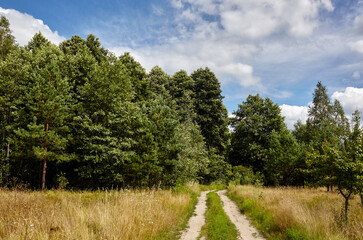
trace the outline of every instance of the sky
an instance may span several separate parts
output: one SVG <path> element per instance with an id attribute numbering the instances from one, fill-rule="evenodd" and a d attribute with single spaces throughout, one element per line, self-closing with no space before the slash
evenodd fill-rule
<path id="1" fill-rule="evenodd" d="M 100 39 L 103 46 L 118 55 L 128 52 L 145 67 L 146 71 L 157 65 L 161 67 L 170 75 L 182 69 L 190 73 L 201 67 L 209 67 L 220 81 L 225 105 L 231 115 L 249 94 L 259 94 L 263 97 L 268 97 L 280 105 L 287 124 L 290 130 L 298 119 L 305 121 L 307 117 L 307 110 L 312 101 L 312 94 L 319 80 L 328 88 L 328 93 L 332 100 L 337 99 L 341 102 L 348 116 L 357 109 L 363 112 L 363 0 L 127 0 L 65 0 L 61 1 L 49 0 L 0 0 L 0 13 L 9 19 L 11 28 L 19 45 L 25 45 L 35 33 L 40 31 L 53 43 L 58 44 L 74 35 L 78 35 L 85 38 L 91 33 Z"/>

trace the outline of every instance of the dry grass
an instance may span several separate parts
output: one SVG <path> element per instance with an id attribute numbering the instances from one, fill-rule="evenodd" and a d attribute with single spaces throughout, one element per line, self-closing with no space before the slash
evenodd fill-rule
<path id="1" fill-rule="evenodd" d="M 83 192 L 53 191 L 42 192 L 32 191 L 16 191 L 0 190 L 0 239 L 108 239 L 139 239 L 168 238 L 173 237 L 183 223 L 190 210 L 191 196 L 186 193 L 173 193 L 169 191 L 135 191 Z"/>
<path id="2" fill-rule="evenodd" d="M 259 188 L 251 186 L 230 186 L 230 193 L 253 201 L 260 208 L 271 212 L 274 224 L 276 224 L 279 229 L 283 231 L 291 227 L 296 227 L 303 230 L 310 238 L 315 239 L 343 240 L 344 239 L 363 239 L 363 210 L 361 206 L 360 201 L 357 196 L 350 201 L 349 219 L 349 223 L 345 224 L 342 217 L 343 206 L 344 202 L 343 197 L 337 193 L 327 192 L 323 189 L 283 188 Z"/>

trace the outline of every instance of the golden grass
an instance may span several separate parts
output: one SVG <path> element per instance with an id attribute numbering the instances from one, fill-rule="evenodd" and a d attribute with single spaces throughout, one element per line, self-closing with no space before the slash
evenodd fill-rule
<path id="1" fill-rule="evenodd" d="M 342 196 L 335 192 L 327 192 L 323 188 L 319 189 L 301 188 L 266 188 L 250 186 L 230 186 L 230 194 L 240 196 L 245 199 L 254 200 L 259 207 L 263 207 L 266 211 L 271 211 L 274 222 L 282 231 L 290 227 L 297 227 L 304 230 L 310 236 L 314 239 L 344 240 L 345 239 L 363 239 L 363 209 L 357 196 L 350 200 L 349 223 L 345 224 L 342 218 L 344 200 Z"/>
<path id="2" fill-rule="evenodd" d="M 186 193 L 174 193 L 162 190 L 156 191 L 131 191 L 85 192 L 51 191 L 42 192 L 32 191 L 16 191 L 0 190 L 0 239 L 94 239 L 139 239 L 166 238 L 173 236 L 184 222 L 190 210 L 191 196 Z"/>

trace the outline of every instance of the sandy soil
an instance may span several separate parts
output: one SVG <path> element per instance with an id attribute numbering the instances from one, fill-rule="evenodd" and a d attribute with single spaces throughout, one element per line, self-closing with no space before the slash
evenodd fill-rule
<path id="1" fill-rule="evenodd" d="M 189 220 L 188 224 L 188 228 L 182 233 L 181 240 L 196 240 L 200 234 L 201 229 L 202 227 L 205 223 L 205 215 L 204 215 L 207 208 L 206 203 L 206 196 L 208 192 L 209 191 L 204 191 L 203 193 L 202 191 L 200 197 L 198 197 L 198 202 L 196 206 L 194 214 Z"/>
<path id="2" fill-rule="evenodd" d="M 236 227 L 240 234 L 240 239 L 247 240 L 264 240 L 264 239 L 258 232 L 250 223 L 246 216 L 242 215 L 237 205 L 231 200 L 226 196 L 226 190 L 222 190 L 222 191 L 217 192 L 221 199 L 223 203 L 223 208 L 225 212 L 229 217 L 231 221 Z"/>

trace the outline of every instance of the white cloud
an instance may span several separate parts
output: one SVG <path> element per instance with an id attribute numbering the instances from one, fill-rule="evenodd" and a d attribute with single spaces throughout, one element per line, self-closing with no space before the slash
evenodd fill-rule
<path id="1" fill-rule="evenodd" d="M 331 0 L 321 0 L 322 5 L 329 11 L 333 11 L 334 9 L 334 7 L 332 3 L 331 4 Z"/>
<path id="2" fill-rule="evenodd" d="M 360 79 L 361 75 L 359 71 L 355 71 L 352 75 L 353 78 L 357 80 Z"/>
<path id="3" fill-rule="evenodd" d="M 26 45 L 36 33 L 40 32 L 50 41 L 56 44 L 58 44 L 66 39 L 64 37 L 59 35 L 57 31 L 53 31 L 39 19 L 36 19 L 32 16 L 28 14 L 19 12 L 19 11 L 12 9 L 5 9 L 0 7 L 0 15 L 4 16 L 9 20 L 10 24 L 10 28 L 12 31 L 12 33 L 16 40 L 20 45 Z"/>
<path id="4" fill-rule="evenodd" d="M 280 106 L 281 111 L 281 115 L 285 117 L 285 122 L 287 126 L 289 129 L 293 129 L 294 128 L 294 124 L 299 120 L 300 120 L 304 123 L 306 122 L 308 115 L 308 107 L 304 106 L 295 106 L 283 104 L 283 105 Z"/>
<path id="5" fill-rule="evenodd" d="M 363 34 L 363 14 L 358 16 L 354 19 L 354 24 L 356 32 L 359 34 Z"/>
<path id="6" fill-rule="evenodd" d="M 254 39 L 266 37 L 276 33 L 285 33 L 294 36 L 308 36 L 319 26 L 319 9 L 325 9 L 332 12 L 334 8 L 330 0 L 281 0 L 277 1 L 273 0 L 246 0 L 242 1 L 238 0 L 213 1 L 199 0 L 185 0 L 177 3 L 188 3 L 191 7 L 187 9 L 195 14 L 200 15 L 201 13 L 220 16 L 220 22 L 225 31 L 232 35 Z"/>
<path id="7" fill-rule="evenodd" d="M 349 44 L 351 49 L 355 51 L 363 54 L 363 40 L 358 40 L 360 41 L 352 42 Z"/>
<path id="8" fill-rule="evenodd" d="M 332 99 L 335 100 L 335 99 L 339 100 L 345 111 L 346 115 L 350 115 L 356 110 L 360 110 L 358 111 L 363 112 L 363 88 L 361 88 L 347 87 L 344 92 L 341 92 L 337 91 L 332 94 Z"/>
<path id="9" fill-rule="evenodd" d="M 257 49 L 252 45 L 239 45 L 233 44 L 229 45 L 225 45 L 221 43 L 200 41 L 193 39 L 193 40 L 155 47 L 146 47 L 135 49 L 120 47 L 111 48 L 110 50 L 118 55 L 122 54 L 126 51 L 131 52 L 137 61 L 141 62 L 148 72 L 153 66 L 157 65 L 161 66 L 164 70 L 171 74 L 175 73 L 181 69 L 185 70 L 190 73 L 200 67 L 209 67 L 217 76 L 220 79 L 224 77 L 224 82 L 233 82 L 238 84 L 243 87 L 249 87 L 251 86 L 260 87 L 260 78 L 253 75 L 253 67 L 250 65 L 235 61 L 240 56 L 251 56 Z"/>
<path id="10" fill-rule="evenodd" d="M 280 46 L 284 49 L 285 44 L 280 41 L 270 43 L 269 38 L 276 34 L 282 34 L 288 37 L 307 37 L 319 26 L 319 9 L 325 9 L 330 11 L 334 9 L 330 0 L 282 0 L 278 1 L 270 0 L 227 0 L 223 1 L 215 0 L 174 0 L 170 3 L 178 12 L 174 18 L 180 36 L 176 38 L 170 38 L 164 45 L 134 47 L 131 51 L 146 69 L 150 70 L 154 65 L 158 65 L 171 74 L 181 69 L 191 72 L 200 67 L 210 67 L 223 83 L 236 83 L 243 87 L 247 87 L 265 92 L 277 92 L 273 88 L 263 86 L 264 79 L 255 74 L 253 63 L 251 60 L 265 52 L 269 47 L 262 47 L 262 39 L 266 42 Z M 285 57 L 273 55 L 273 62 L 279 61 Z M 119 46 L 110 48 L 118 54 L 121 54 Z M 286 56 L 285 61 L 291 61 L 292 52 L 287 60 Z M 305 54 L 306 49 L 297 49 Z M 287 97 L 290 93 L 286 92 L 283 96 Z M 206 20 L 206 15 L 211 17 Z M 276 53 L 281 55 L 281 50 Z"/>

